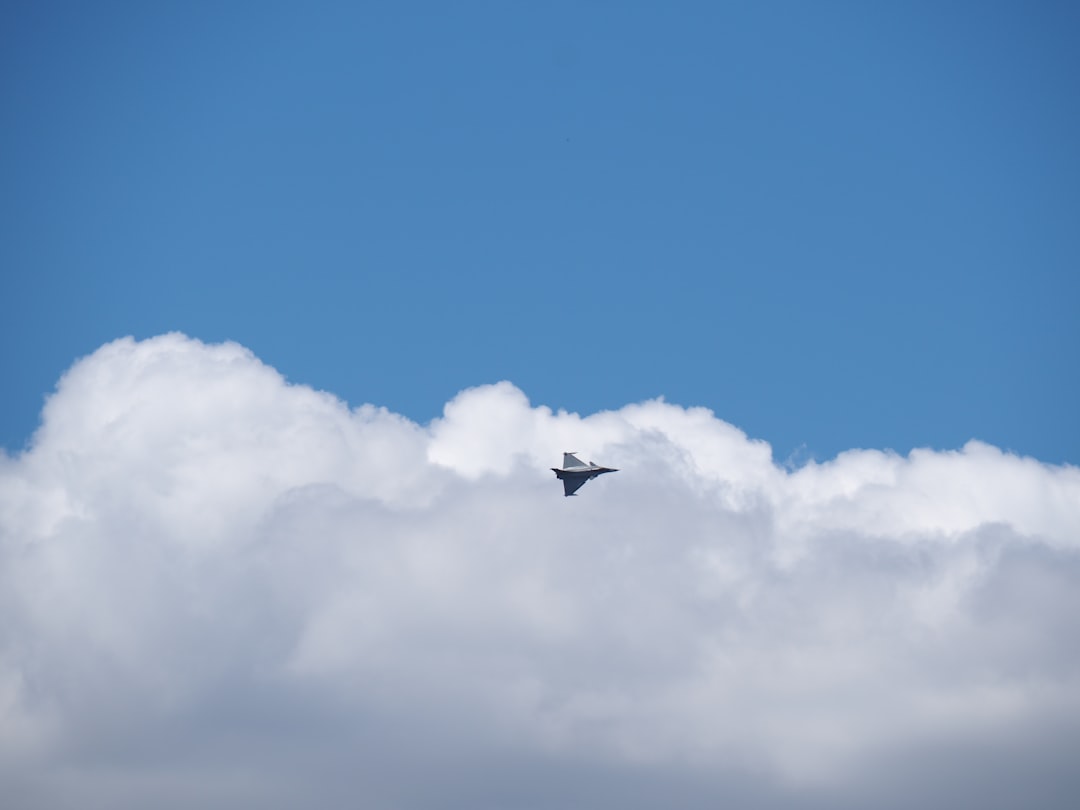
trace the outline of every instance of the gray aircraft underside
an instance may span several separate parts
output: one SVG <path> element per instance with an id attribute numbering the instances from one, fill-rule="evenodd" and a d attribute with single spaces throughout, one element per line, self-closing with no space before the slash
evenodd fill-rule
<path id="1" fill-rule="evenodd" d="M 564 496 L 571 496 L 588 481 L 602 474 L 617 471 L 617 469 L 600 466 L 591 461 L 587 464 L 583 462 L 572 453 L 564 453 L 563 468 L 551 468 L 558 478 L 563 481 L 564 489 Z"/>

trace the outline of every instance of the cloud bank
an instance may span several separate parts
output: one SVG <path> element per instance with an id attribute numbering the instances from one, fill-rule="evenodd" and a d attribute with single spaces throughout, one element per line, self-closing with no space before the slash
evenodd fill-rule
<path id="1" fill-rule="evenodd" d="M 770 448 L 705 410 L 650 401 L 584 417 L 533 405 L 509 382 L 463 390 L 429 426 L 368 404 L 352 410 L 333 395 L 288 383 L 241 345 L 208 345 L 173 333 L 146 341 L 117 340 L 78 362 L 60 380 L 29 451 L 0 459 L 0 803 L 5 807 L 435 807 L 698 806 L 909 807 L 911 803 L 1072 806 L 1080 782 L 1070 756 L 1080 737 L 1080 470 L 1021 458 L 974 440 L 956 452 L 855 450 L 791 471 L 773 463 Z M 620 468 L 566 500 L 551 471 L 567 449 Z"/>

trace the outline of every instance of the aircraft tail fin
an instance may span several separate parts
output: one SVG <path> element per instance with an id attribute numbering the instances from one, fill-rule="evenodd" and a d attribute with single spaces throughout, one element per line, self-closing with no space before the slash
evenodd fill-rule
<path id="1" fill-rule="evenodd" d="M 563 464 L 563 468 L 582 467 L 589 466 L 585 464 L 572 453 L 564 453 Z"/>

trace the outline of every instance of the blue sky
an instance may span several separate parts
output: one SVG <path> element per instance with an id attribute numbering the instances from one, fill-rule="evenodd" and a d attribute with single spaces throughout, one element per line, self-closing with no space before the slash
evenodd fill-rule
<path id="1" fill-rule="evenodd" d="M 117 337 L 179 331 L 206 341 L 237 340 L 294 381 L 329 390 L 355 405 L 371 401 L 426 423 L 462 388 L 509 378 L 535 402 L 586 413 L 660 395 L 683 405 L 701 405 L 772 445 L 775 457 L 826 458 L 852 447 L 957 447 L 972 437 L 1050 462 L 1080 462 L 1080 317 L 1080 98 L 1079 13 L 1064 3 L 680 3 L 232 3 L 5 3 L 0 10 L 0 363 L 0 445 L 19 450 L 36 426 L 43 398 L 74 359 Z"/>

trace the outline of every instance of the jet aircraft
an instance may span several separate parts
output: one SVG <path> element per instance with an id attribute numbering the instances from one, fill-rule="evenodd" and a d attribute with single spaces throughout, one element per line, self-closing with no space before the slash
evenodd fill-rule
<path id="1" fill-rule="evenodd" d="M 600 466 L 590 461 L 587 465 L 579 459 L 572 453 L 564 453 L 563 464 L 562 468 L 551 468 L 558 478 L 563 481 L 564 489 L 564 496 L 571 496 L 588 481 L 602 474 L 617 471 L 617 469 Z"/>

